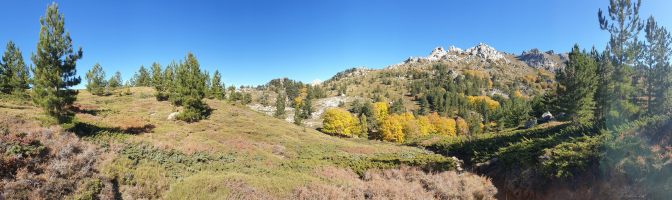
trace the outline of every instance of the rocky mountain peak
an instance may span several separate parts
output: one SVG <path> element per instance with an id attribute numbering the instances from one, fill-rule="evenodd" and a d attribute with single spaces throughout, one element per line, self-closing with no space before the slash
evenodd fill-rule
<path id="1" fill-rule="evenodd" d="M 451 53 L 459 54 L 463 53 L 463 50 L 454 46 L 451 45 L 448 49 L 448 52 Z"/>
<path id="2" fill-rule="evenodd" d="M 427 58 L 427 59 L 432 60 L 438 60 L 440 59 L 448 53 L 448 52 L 443 49 L 443 47 L 438 47 L 434 49 Z"/>
<path id="3" fill-rule="evenodd" d="M 483 43 L 479 43 L 479 44 L 473 47 L 466 50 L 465 52 L 470 55 L 480 57 L 481 59 L 488 60 L 496 61 L 501 59 L 505 59 L 504 54 L 498 51 L 494 48 L 488 45 Z"/>

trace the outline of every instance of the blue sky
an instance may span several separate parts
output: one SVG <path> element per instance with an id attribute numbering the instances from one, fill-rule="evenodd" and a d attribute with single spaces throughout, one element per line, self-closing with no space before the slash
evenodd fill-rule
<path id="1" fill-rule="evenodd" d="M 379 0 L 269 1 L 251 0 L 229 1 L 152 1 L 148 0 L 88 1 L 57 1 L 66 21 L 66 28 L 70 33 L 75 45 L 83 47 L 84 57 L 78 64 L 78 72 L 81 76 L 98 61 L 110 76 L 117 70 L 122 72 L 125 81 L 142 65 L 148 66 L 156 61 L 164 66 L 172 61 L 181 59 L 189 52 L 193 52 L 201 62 L 201 67 L 211 72 L 218 68 L 223 74 L 223 81 L 228 85 L 260 85 L 273 78 L 286 77 L 307 82 L 317 79 L 324 80 L 345 69 L 358 66 L 379 68 L 399 62 L 410 56 L 426 56 L 434 47 L 454 45 L 464 49 L 483 41 L 502 51 L 517 53 L 532 48 L 560 52 L 569 50 L 575 42 L 587 48 L 593 45 L 603 49 L 609 35 L 599 29 L 596 15 L 598 8 L 606 9 L 608 0 L 557 0 L 545 1 L 531 0 L 509 1 L 478 0 L 464 1 L 423 1 L 417 0 L 399 1 Z M 50 1 L 11 1 L 1 0 L 0 7 L 0 42 L 3 48 L 7 41 L 12 40 L 19 45 L 27 62 L 35 49 L 39 31 L 39 20 Z M 653 14 L 662 26 L 672 27 L 672 0 L 645 0 L 642 4 L 641 16 L 646 17 Z"/>

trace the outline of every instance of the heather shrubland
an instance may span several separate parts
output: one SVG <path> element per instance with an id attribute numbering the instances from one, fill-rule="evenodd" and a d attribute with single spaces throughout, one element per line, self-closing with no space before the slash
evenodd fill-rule
<path id="1" fill-rule="evenodd" d="M 17 116 L 2 116 L 0 122 L 0 196 L 9 199 L 41 199 L 62 198 L 74 196 L 91 199 L 103 194 L 99 192 L 105 187 L 101 182 L 109 182 L 109 180 L 99 175 L 96 166 L 101 153 L 95 146 L 79 139 L 75 134 L 63 131 L 61 128 L 53 126 L 48 128 L 43 128 L 34 122 L 24 120 Z"/>

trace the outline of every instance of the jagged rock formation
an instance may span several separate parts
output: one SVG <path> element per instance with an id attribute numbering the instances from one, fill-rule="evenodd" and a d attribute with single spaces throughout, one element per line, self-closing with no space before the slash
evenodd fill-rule
<path id="1" fill-rule="evenodd" d="M 562 54 L 556 54 L 552 51 L 542 52 L 537 49 L 533 49 L 528 52 L 524 51 L 521 55 L 516 58 L 524 62 L 530 66 L 539 69 L 543 69 L 552 72 L 554 72 L 559 69 L 563 69 L 565 66 L 565 62 L 568 61 L 568 57 L 566 53 Z"/>
<path id="2" fill-rule="evenodd" d="M 460 54 L 463 53 L 463 50 L 454 46 L 450 46 L 448 50 L 448 52 L 456 54 Z"/>
<path id="3" fill-rule="evenodd" d="M 438 60 L 440 59 L 447 54 L 449 53 L 446 51 L 441 47 L 438 47 L 434 49 L 427 58 L 429 60 Z"/>
<path id="4" fill-rule="evenodd" d="M 401 63 L 389 66 L 389 67 L 393 68 L 404 64 L 415 63 L 420 63 L 440 61 L 454 62 L 458 61 L 467 60 L 473 60 L 482 62 L 491 61 L 502 61 L 509 62 L 504 53 L 498 51 L 492 47 L 488 45 L 483 43 L 479 43 L 479 44 L 466 50 L 463 50 L 454 46 L 450 46 L 447 51 L 442 47 L 438 47 L 433 50 L 427 57 L 410 57 Z"/>
<path id="5" fill-rule="evenodd" d="M 504 54 L 503 54 L 492 47 L 487 45 L 488 44 L 480 43 L 477 46 L 470 48 L 466 50 L 466 53 L 473 56 L 476 56 L 482 59 L 496 61 L 501 59 L 505 59 Z"/>

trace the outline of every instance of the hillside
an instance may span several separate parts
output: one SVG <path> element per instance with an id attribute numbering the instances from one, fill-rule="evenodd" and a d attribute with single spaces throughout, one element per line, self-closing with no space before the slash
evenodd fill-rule
<path id="1" fill-rule="evenodd" d="M 338 73 L 328 80 L 316 85 L 323 88 L 327 91 L 327 96 L 312 103 L 318 112 L 342 103 L 347 107 L 356 100 L 367 100 L 381 98 L 389 102 L 402 98 L 407 111 L 417 111 L 419 107 L 418 96 L 414 96 L 411 91 L 414 82 L 424 83 L 423 77 L 434 77 L 439 73 L 437 66 L 448 71 L 451 79 L 464 78 L 467 74 L 487 79 L 490 85 L 477 91 L 478 95 L 485 95 L 490 96 L 501 95 L 507 97 L 517 91 L 526 96 L 542 96 L 546 90 L 554 87 L 555 81 L 554 73 L 556 69 L 561 69 L 567 59 L 565 54 L 555 54 L 551 52 L 541 52 L 535 49 L 517 56 L 513 54 L 499 51 L 486 44 L 481 43 L 465 50 L 452 46 L 446 50 L 442 47 L 436 47 L 427 57 L 411 57 L 400 63 L 390 65 L 382 69 L 371 69 L 364 67 L 352 68 Z M 275 109 L 271 106 L 263 107 L 258 104 L 262 94 L 270 94 L 270 102 L 274 102 L 275 93 L 267 87 L 249 88 L 256 100 L 250 107 L 256 110 L 262 111 L 270 115 Z M 321 127 L 320 115 L 312 115 L 306 123 L 311 127 Z M 288 114 L 286 121 L 293 121 L 293 108 L 287 108 Z M 320 103 L 326 101 L 330 103 Z"/>
<path id="2" fill-rule="evenodd" d="M 361 139 L 348 139 L 329 136 L 309 128 L 300 127 L 250 110 L 243 106 L 214 100 L 206 101 L 213 111 L 209 119 L 194 123 L 168 120 L 167 116 L 176 109 L 167 102 L 157 102 L 153 96 L 154 90 L 147 88 L 132 88 L 129 96 L 95 96 L 81 90 L 76 103 L 77 111 L 75 122 L 61 126 L 41 127 L 43 116 L 38 108 L 26 104 L 22 101 L 4 97 L 0 107 L 4 137 L 23 137 L 19 141 L 32 139 L 36 142 L 14 143 L 10 140 L 1 140 L 0 151 L 12 144 L 27 150 L 23 153 L 6 150 L 2 162 L 23 161 L 4 171 L 0 188 L 4 188 L 1 194 L 10 199 L 26 197 L 85 196 L 114 197 L 127 199 L 242 198 L 299 198 L 308 199 L 319 198 L 355 197 L 366 194 L 386 198 L 396 198 L 388 195 L 409 195 L 402 188 L 412 188 L 412 180 L 403 180 L 386 173 L 404 173 L 433 180 L 445 180 L 447 185 L 430 187 L 418 185 L 414 192 L 432 196 L 441 195 L 493 195 L 495 190 L 485 178 L 448 171 L 435 175 L 405 167 L 400 171 L 375 171 L 409 166 L 432 171 L 455 169 L 456 163 L 452 159 L 417 148 Z M 43 188 L 55 180 L 51 173 L 60 173 L 71 180 L 68 185 L 55 185 L 50 189 Z M 21 184 L 30 179 L 46 185 L 33 190 L 20 190 Z M 78 176 L 68 175 L 75 172 L 61 171 L 69 168 L 78 169 L 85 163 L 87 171 L 77 172 Z M 448 182 L 461 180 L 474 182 L 469 185 L 459 186 Z M 40 159 L 22 160 L 39 154 L 53 155 Z M 40 149 L 38 154 L 30 154 L 30 146 Z M 53 163 L 60 163 L 65 169 L 52 169 Z M 379 178 L 360 179 L 363 174 Z M 44 131 L 58 134 L 45 137 Z M 333 193 L 323 193 L 327 189 Z"/>

